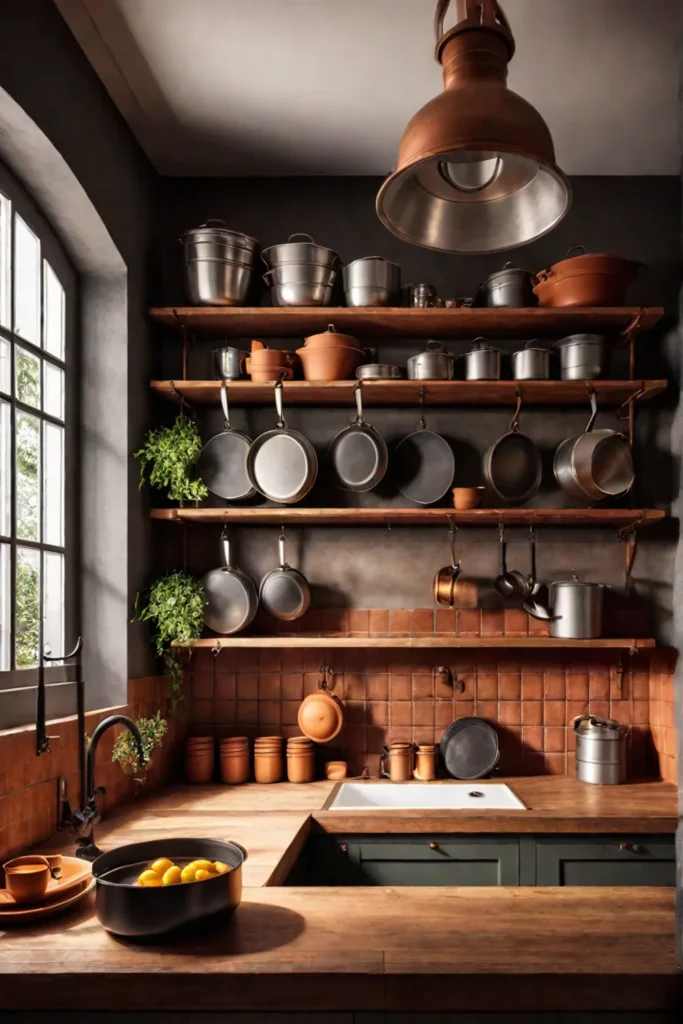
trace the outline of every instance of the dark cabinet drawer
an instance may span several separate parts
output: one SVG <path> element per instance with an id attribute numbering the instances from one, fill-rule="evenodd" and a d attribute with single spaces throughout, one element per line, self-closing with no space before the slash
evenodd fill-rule
<path id="1" fill-rule="evenodd" d="M 470 838 L 436 837 L 412 837 L 379 836 L 344 843 L 350 860 L 364 884 L 384 886 L 487 886 L 519 884 L 519 845 L 517 837 L 474 837 Z"/>
<path id="2" fill-rule="evenodd" d="M 566 886 L 675 886 L 675 852 L 673 836 L 582 836 L 560 839 L 537 838 L 535 844 L 536 870 L 536 885 Z"/>

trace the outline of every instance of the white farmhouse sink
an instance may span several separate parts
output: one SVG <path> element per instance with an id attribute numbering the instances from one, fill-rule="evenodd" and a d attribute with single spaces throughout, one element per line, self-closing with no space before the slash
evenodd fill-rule
<path id="1" fill-rule="evenodd" d="M 526 806 L 506 784 L 474 781 L 470 782 L 436 784 L 432 783 L 350 782 L 342 783 L 328 810 L 333 811 L 379 810 L 383 809 L 398 810 L 404 809 L 427 810 L 527 810 Z"/>

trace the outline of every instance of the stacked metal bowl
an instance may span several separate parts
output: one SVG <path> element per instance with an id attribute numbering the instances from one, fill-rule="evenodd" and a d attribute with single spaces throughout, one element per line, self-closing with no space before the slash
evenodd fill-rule
<path id="1" fill-rule="evenodd" d="M 262 278 L 270 290 L 271 303 L 275 306 L 325 306 L 330 304 L 334 284 L 341 266 L 340 256 L 335 251 L 316 244 L 310 235 L 299 233 L 290 236 L 287 242 L 269 247 L 263 251 L 262 258 L 268 269 Z M 293 241 L 296 237 L 304 241 Z"/>
<path id="2" fill-rule="evenodd" d="M 378 256 L 371 256 L 355 260 L 344 268 L 343 275 L 346 302 L 349 307 L 374 306 L 387 306 L 398 302 L 401 289 L 401 273 L 398 265 Z"/>
<path id="3" fill-rule="evenodd" d="M 243 306 L 247 298 L 259 245 L 256 240 L 242 233 L 228 229 L 224 222 L 219 220 L 208 220 L 204 225 L 183 233 L 182 240 L 184 248 L 185 285 L 189 301 L 194 305 L 223 306 Z"/>

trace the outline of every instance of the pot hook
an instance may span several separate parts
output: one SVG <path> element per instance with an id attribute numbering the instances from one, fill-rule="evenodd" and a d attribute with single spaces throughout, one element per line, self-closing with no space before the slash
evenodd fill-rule
<path id="1" fill-rule="evenodd" d="M 514 414 L 510 422 L 509 429 L 509 433 L 518 433 L 519 431 L 518 421 L 522 403 L 521 389 L 517 387 L 516 392 L 517 403 Z"/>

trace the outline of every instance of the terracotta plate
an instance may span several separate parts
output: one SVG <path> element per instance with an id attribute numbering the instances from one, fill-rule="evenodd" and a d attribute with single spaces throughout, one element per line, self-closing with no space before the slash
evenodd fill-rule
<path id="1" fill-rule="evenodd" d="M 33 924 L 61 913 L 79 902 L 95 888 L 96 880 L 91 874 L 81 878 L 77 888 L 71 887 L 67 892 L 63 891 L 48 902 L 44 902 L 38 905 L 21 905 L 5 903 L 0 904 L 0 926 L 13 925 Z"/>
<path id="2" fill-rule="evenodd" d="M 58 898 L 61 899 L 81 886 L 92 874 L 92 867 L 90 863 L 76 857 L 71 857 L 61 855 L 61 872 L 58 878 L 51 878 L 48 884 L 46 892 L 40 903 L 40 907 Z M 34 905 L 25 903 L 18 905 L 10 894 L 4 889 L 0 889 L 0 915 L 3 919 L 8 910 L 13 910 L 20 906 L 24 909 L 33 909 Z"/>

